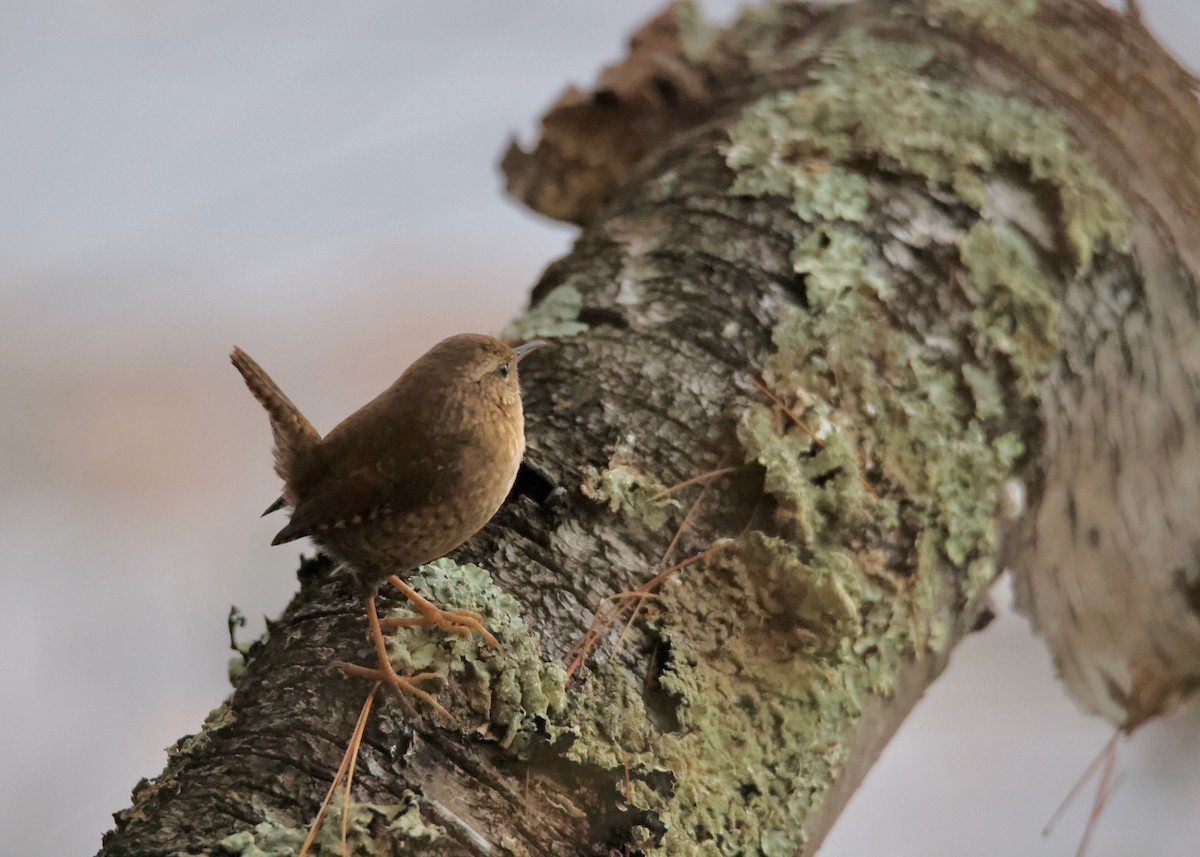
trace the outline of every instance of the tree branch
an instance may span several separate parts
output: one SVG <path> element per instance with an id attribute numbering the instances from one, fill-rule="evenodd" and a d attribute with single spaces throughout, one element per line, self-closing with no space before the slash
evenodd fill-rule
<path id="1" fill-rule="evenodd" d="M 748 12 L 725 33 L 708 30 L 688 6 L 673 7 L 635 36 L 629 57 L 589 92 L 570 90 L 548 114 L 536 149 L 505 156 L 510 187 L 537 210 L 586 225 L 572 253 L 549 267 L 509 335 L 551 337 L 555 343 L 522 364 L 530 449 L 512 497 L 480 536 L 413 580 L 442 605 L 480 610 L 505 647 L 504 655 L 424 629 L 396 637 L 397 662 L 442 672 L 453 725 L 381 698 L 366 729 L 349 824 L 357 853 L 530 854 L 811 854 L 907 712 L 986 611 L 986 590 L 1004 558 L 1019 565 L 1042 627 L 1081 700 L 1132 727 L 1195 686 L 1195 546 L 1198 340 L 1194 257 L 1174 250 L 1197 229 L 1195 165 L 1181 166 L 1183 133 L 1200 121 L 1169 61 L 1134 22 L 1084 0 L 1045 0 L 1034 14 L 1007 2 L 874 2 L 843 6 L 778 5 Z M 197 735 L 179 742 L 160 778 L 140 785 L 101 850 L 106 855 L 286 853 L 297 846 L 333 775 L 367 687 L 322 668 L 329 659 L 369 655 L 353 588 L 323 558 L 302 565 L 300 592 L 240 669 L 234 692 Z M 676 559 L 721 546 L 668 580 L 618 651 L 602 642 L 570 685 L 560 663 L 607 595 L 635 589 L 667 565 L 670 544 Z M 1093 640 L 1066 641 L 1053 624 L 1074 609 L 1073 629 L 1111 620 L 1111 598 L 1095 599 L 1089 568 L 1110 568 L 1160 625 L 1114 636 L 1103 652 L 1103 694 L 1096 696 Z M 1118 121 L 1151 85 L 1176 110 L 1161 129 Z M 745 465 L 672 493 L 663 488 L 733 464 Z M 1096 526 L 1103 549 L 1081 547 Z M 337 854 L 337 837 L 316 844 Z"/>

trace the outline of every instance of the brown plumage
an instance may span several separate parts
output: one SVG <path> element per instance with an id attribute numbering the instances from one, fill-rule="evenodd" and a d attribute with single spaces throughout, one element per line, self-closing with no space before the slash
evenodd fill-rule
<path id="1" fill-rule="evenodd" d="M 410 366 L 392 386 L 322 437 L 262 369 L 238 347 L 230 357 L 256 398 L 267 410 L 275 440 L 275 470 L 284 481 L 282 496 L 266 513 L 290 505 L 292 518 L 276 535 L 273 545 L 309 536 L 323 549 L 352 567 L 365 585 L 365 601 L 381 665 L 375 670 L 342 664 L 349 672 L 386 681 L 396 688 L 412 691 L 440 709 L 430 696 L 393 672 L 386 656 L 373 598 L 379 583 L 389 579 L 411 599 L 423 616 L 409 620 L 392 620 L 392 626 L 431 624 L 461 635 L 476 629 L 495 646 L 477 614 L 466 611 L 441 611 L 402 582 L 417 567 L 446 554 L 474 535 L 494 514 L 513 485 L 524 450 L 524 428 L 517 364 L 525 354 L 544 343 L 534 342 L 514 349 L 492 337 L 465 333 L 440 342 Z"/>

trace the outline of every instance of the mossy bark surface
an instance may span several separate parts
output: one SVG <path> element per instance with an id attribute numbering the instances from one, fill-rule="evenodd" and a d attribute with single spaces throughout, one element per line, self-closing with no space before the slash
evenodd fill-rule
<path id="1" fill-rule="evenodd" d="M 750 11 L 723 33 L 708 29 L 688 6 L 675 7 L 638 32 L 628 57 L 589 92 L 569 92 L 548 115 L 538 149 L 506 156 L 510 187 L 537 210 L 585 225 L 573 251 L 548 269 L 509 335 L 553 340 L 522 365 L 529 450 L 515 490 L 495 520 L 472 541 L 413 580 L 444 606 L 480 610 L 502 641 L 502 654 L 434 632 L 403 632 L 393 647 L 397 663 L 442 673 L 453 724 L 380 696 L 367 727 L 351 800 L 317 841 L 318 853 L 338 853 L 343 812 L 356 854 L 812 854 L 886 742 L 966 633 L 986 617 L 986 590 L 1004 559 L 1021 565 L 1031 593 L 1051 556 L 1058 584 L 1094 558 L 1067 547 L 1082 514 L 1119 513 L 1127 485 L 1056 506 L 1076 475 L 1062 470 L 1086 434 L 1102 453 L 1140 438 L 1119 471 L 1160 478 L 1145 502 L 1193 537 L 1102 542 L 1127 565 L 1136 546 L 1166 621 L 1153 645 L 1135 634 L 1113 638 L 1100 668 L 1059 638 L 1052 609 L 1034 610 L 1082 701 L 1125 726 L 1160 712 L 1189 691 L 1200 671 L 1187 657 L 1200 571 L 1197 486 L 1170 473 L 1195 458 L 1200 417 L 1199 316 L 1190 258 L 1172 248 L 1196 228 L 1163 227 L 1154 192 L 1169 185 L 1172 165 L 1132 180 L 1121 159 L 1134 157 L 1104 111 L 1087 111 L 1057 55 L 1030 68 L 1030 44 L 1083 56 L 1135 42 L 1124 61 L 1165 91 L 1187 84 L 1135 23 L 1083 1 L 781 4 Z M 294 854 L 337 767 L 367 687 L 323 668 L 331 658 L 370 661 L 364 620 L 351 583 L 322 558 L 304 563 L 299 595 L 237 667 L 234 694 L 174 750 L 162 776 L 140 785 L 104 843 L 103 854 Z M 606 599 L 682 562 L 614 647 L 618 625 L 569 682 L 561 662 Z M 1093 396 L 1143 420 L 1134 434 L 1107 431 Z M 1180 426 L 1167 458 L 1147 453 L 1155 430 L 1177 413 Z M 1071 607 L 1098 624 L 1104 603 L 1084 600 Z M 1173 347 L 1182 366 L 1161 367 Z M 718 471 L 676 492 L 665 488 Z"/>

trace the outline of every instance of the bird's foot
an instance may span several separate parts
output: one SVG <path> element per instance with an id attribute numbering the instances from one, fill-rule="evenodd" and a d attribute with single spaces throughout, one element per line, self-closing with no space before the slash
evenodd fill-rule
<path id="1" fill-rule="evenodd" d="M 352 676 L 380 682 L 391 687 L 398 697 L 406 706 L 410 703 L 404 693 L 412 694 L 430 706 L 447 719 L 451 719 L 449 713 L 430 693 L 418 686 L 420 682 L 437 679 L 438 675 L 432 672 L 423 672 L 408 676 L 403 676 L 396 672 L 389 661 L 381 659 L 379 666 L 375 668 L 367 667 L 338 660 L 332 661 L 329 666 L 340 670 Z"/>
<path id="2" fill-rule="evenodd" d="M 415 617 L 390 617 L 379 621 L 382 628 L 392 629 L 422 626 L 433 626 L 449 633 L 468 638 L 473 630 L 478 632 L 489 645 L 497 650 L 501 648 L 495 636 L 491 634 L 483 623 L 483 617 L 477 612 L 463 609 L 457 610 L 444 610 L 422 596 L 406 584 L 398 577 L 393 575 L 388 580 L 407 597 L 421 614 Z"/>

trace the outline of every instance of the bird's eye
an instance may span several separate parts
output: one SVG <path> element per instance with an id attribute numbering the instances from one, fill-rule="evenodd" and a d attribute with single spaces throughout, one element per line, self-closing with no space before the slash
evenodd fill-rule
<path id="1" fill-rule="evenodd" d="M 509 375 L 509 365 L 506 361 L 505 363 L 500 364 L 496 371 L 502 378 L 507 378 Z"/>

